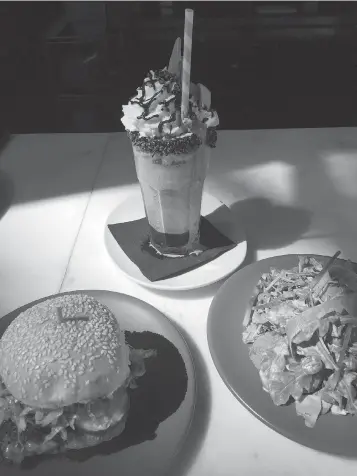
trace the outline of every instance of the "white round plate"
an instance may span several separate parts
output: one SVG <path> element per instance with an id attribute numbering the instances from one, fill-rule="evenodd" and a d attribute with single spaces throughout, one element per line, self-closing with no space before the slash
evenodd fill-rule
<path id="1" fill-rule="evenodd" d="M 24 467 L 0 465 L 0 475 L 5 476 L 47 476 L 96 476 L 100 475 L 111 476 L 160 476 L 172 474 L 178 460 L 189 451 L 185 445 L 194 415 L 196 396 L 196 387 L 193 362 L 187 344 L 177 329 L 164 315 L 151 305 L 127 295 L 113 292 L 93 290 L 89 291 L 75 291 L 63 294 L 84 293 L 94 297 L 107 306 L 115 314 L 121 327 L 126 333 L 127 343 L 135 348 L 154 348 L 158 355 L 146 362 L 146 374 L 137 380 L 138 388 L 131 391 L 129 415 L 124 432 L 118 437 L 96 447 L 72 451 L 70 455 L 41 456 L 25 459 Z M 0 319 L 0 337 L 13 319 L 27 308 L 48 298 L 46 297 L 17 309 Z"/>
<path id="2" fill-rule="evenodd" d="M 139 187 L 125 201 L 118 205 L 108 217 L 105 228 L 105 242 L 109 254 L 126 276 L 139 284 L 147 287 L 161 290 L 176 291 L 189 290 L 204 287 L 219 281 L 234 272 L 241 264 L 246 256 L 247 244 L 243 228 L 233 217 L 228 207 L 211 195 L 204 191 L 202 202 L 202 216 L 210 215 L 209 220 L 217 229 L 234 242 L 238 243 L 236 247 L 224 253 L 213 260 L 195 269 L 175 277 L 152 282 L 142 274 L 137 265 L 133 263 L 113 237 L 107 225 L 137 220 L 145 217 L 144 207 Z"/>

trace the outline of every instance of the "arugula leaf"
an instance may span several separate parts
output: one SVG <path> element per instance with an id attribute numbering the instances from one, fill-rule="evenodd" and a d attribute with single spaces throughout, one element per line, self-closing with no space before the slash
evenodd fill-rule
<path id="1" fill-rule="evenodd" d="M 339 369 L 333 357 L 330 353 L 323 340 L 320 336 L 319 338 L 319 342 L 317 342 L 316 347 L 316 348 L 320 355 L 327 369 L 338 371 Z"/>
<path id="2" fill-rule="evenodd" d="M 346 369 L 348 370 L 355 371 L 357 370 L 357 358 L 353 355 L 352 354 L 350 355 L 344 359 L 343 364 L 344 364 Z"/>
<path id="3" fill-rule="evenodd" d="M 275 405 L 282 405 L 286 404 L 289 400 L 291 396 L 295 399 L 299 399 L 302 395 L 303 391 L 303 387 L 298 384 L 299 379 L 306 376 L 304 372 L 300 371 L 300 373 L 283 372 L 275 376 L 275 379 L 270 380 L 269 391 L 272 399 Z"/>
<path id="4" fill-rule="evenodd" d="M 333 389 L 331 389 L 326 386 L 321 390 L 321 398 L 326 402 L 332 405 L 338 404 L 336 405 L 341 406 L 342 406 L 342 395 L 337 391 Z"/>
<path id="5" fill-rule="evenodd" d="M 331 277 L 338 280 L 339 283 L 346 286 L 351 290 L 355 292 L 357 292 L 357 275 L 353 270 L 349 269 L 345 266 L 338 265 L 334 265 L 330 270 Z"/>
<path id="6" fill-rule="evenodd" d="M 331 313 L 341 313 L 346 310 L 357 308 L 357 292 L 355 295 L 345 296 L 327 301 L 319 305 L 309 308 L 295 317 L 289 320 L 286 326 L 286 332 L 290 347 L 293 342 L 298 344 L 309 340 L 317 329 L 320 329 L 320 319 Z"/>
<path id="7" fill-rule="evenodd" d="M 270 394 L 275 405 L 283 405 L 289 401 L 290 397 L 292 397 L 296 400 L 300 399 L 304 392 L 305 391 L 310 392 L 316 390 L 321 383 L 322 378 L 320 374 L 308 374 L 302 365 L 298 365 L 293 371 L 286 371 L 288 370 L 273 373 L 271 365 L 269 369 L 269 365 L 263 373 L 263 377 L 266 384 L 266 389 Z"/>
<path id="8" fill-rule="evenodd" d="M 357 393 L 356 389 L 352 384 L 356 379 L 357 378 L 357 374 L 354 372 L 346 372 L 343 376 L 343 377 L 338 384 L 337 387 L 343 396 L 348 400 L 352 401 L 352 402 L 356 399 Z"/>
<path id="9" fill-rule="evenodd" d="M 318 299 L 321 294 L 328 284 L 331 279 L 329 272 L 329 270 L 334 263 L 336 259 L 341 253 L 341 251 L 337 251 L 328 261 L 325 265 L 320 271 L 318 275 L 313 279 L 310 285 L 310 291 L 313 298 Z M 313 257 L 312 260 L 316 261 Z M 318 262 L 315 263 L 319 264 Z"/>
<path id="10" fill-rule="evenodd" d="M 328 285 L 331 280 L 331 277 L 328 271 L 326 271 L 316 284 L 311 291 L 313 299 L 316 300 L 320 298 L 320 297 L 326 289 Z"/>
<path id="11" fill-rule="evenodd" d="M 286 371 L 273 375 L 265 376 L 269 382 L 267 388 L 275 405 L 283 405 L 287 403 L 291 397 L 298 401 L 302 396 L 305 390 L 307 392 L 315 391 L 321 383 L 321 375 L 318 374 L 314 375 L 309 375 L 302 369 L 300 368 L 293 372 Z"/>

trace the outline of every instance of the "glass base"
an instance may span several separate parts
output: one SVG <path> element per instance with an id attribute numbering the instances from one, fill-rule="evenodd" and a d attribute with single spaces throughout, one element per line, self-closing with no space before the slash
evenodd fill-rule
<path id="1" fill-rule="evenodd" d="M 157 254 L 167 257 L 174 258 L 186 257 L 192 255 L 198 255 L 202 253 L 202 250 L 198 249 L 199 234 L 193 242 L 180 247 L 168 246 L 162 246 L 156 242 L 149 238 L 149 246 L 154 249 Z"/>

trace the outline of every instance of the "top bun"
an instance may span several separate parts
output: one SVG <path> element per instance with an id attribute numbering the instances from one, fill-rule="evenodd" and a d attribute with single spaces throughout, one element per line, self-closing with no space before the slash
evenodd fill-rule
<path id="1" fill-rule="evenodd" d="M 15 398 L 30 406 L 37 408 L 50 409 L 58 408 L 76 403 L 85 403 L 94 399 L 111 395 L 115 390 L 125 383 L 130 374 L 129 365 L 129 349 L 125 343 L 124 333 L 120 330 L 118 322 L 113 313 L 108 308 L 93 297 L 83 294 L 72 294 L 54 297 L 35 305 L 23 312 L 10 324 L 0 341 L 0 374 L 7 388 Z"/>

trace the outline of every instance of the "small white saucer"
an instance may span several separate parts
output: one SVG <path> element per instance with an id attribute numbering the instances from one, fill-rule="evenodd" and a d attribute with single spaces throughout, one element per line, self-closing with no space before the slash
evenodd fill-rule
<path id="1" fill-rule="evenodd" d="M 228 207 L 211 195 L 204 192 L 202 202 L 201 215 L 206 216 L 214 212 L 209 218 L 210 222 L 220 231 L 234 242 L 238 243 L 236 247 L 224 253 L 213 260 L 195 269 L 175 277 L 152 282 L 143 275 L 138 267 L 128 257 L 113 237 L 107 226 L 105 228 L 105 242 L 109 254 L 126 276 L 139 284 L 147 287 L 161 290 L 180 291 L 204 287 L 214 283 L 226 277 L 236 270 L 244 260 L 247 249 L 245 234 L 240 223 L 234 218 Z M 145 213 L 140 190 L 138 187 L 128 198 L 114 209 L 107 219 L 106 225 L 132 221 L 145 217 Z"/>

